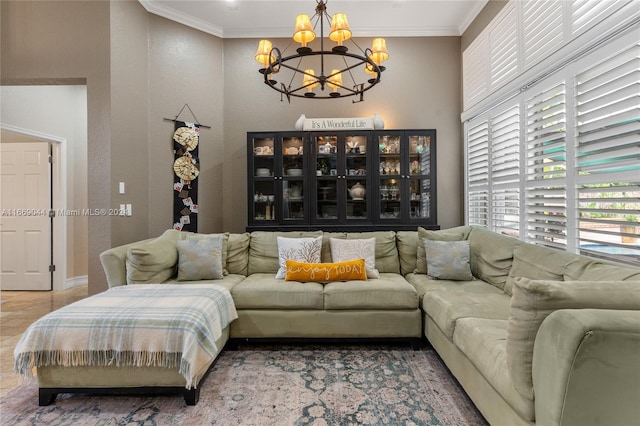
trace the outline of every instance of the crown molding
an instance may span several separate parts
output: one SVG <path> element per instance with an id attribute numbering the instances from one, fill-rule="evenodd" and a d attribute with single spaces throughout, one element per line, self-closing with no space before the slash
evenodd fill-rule
<path id="1" fill-rule="evenodd" d="M 182 13 L 174 9 L 150 0 L 138 0 L 139 2 L 148 12 L 199 30 L 212 35 L 222 38 L 224 37 L 223 30 L 222 28 L 209 22 L 199 19 L 187 14 Z"/>
<path id="2" fill-rule="evenodd" d="M 485 6 L 490 0 L 482 0 L 480 1 L 473 2 L 473 6 L 470 10 L 465 19 L 461 24 L 458 29 L 458 35 L 462 35 L 476 18 L 480 13 Z"/>
<path id="3" fill-rule="evenodd" d="M 179 11 L 171 7 L 153 0 L 137 0 L 147 12 L 154 14 L 221 38 L 291 38 L 291 27 L 274 27 L 228 28 L 226 29 L 207 21 Z M 466 16 L 465 20 L 459 27 L 431 25 L 392 27 L 387 28 L 379 26 L 352 26 L 353 33 L 360 37 L 423 37 L 460 36 L 465 31 L 489 0 L 480 0 L 473 2 L 473 7 Z"/>

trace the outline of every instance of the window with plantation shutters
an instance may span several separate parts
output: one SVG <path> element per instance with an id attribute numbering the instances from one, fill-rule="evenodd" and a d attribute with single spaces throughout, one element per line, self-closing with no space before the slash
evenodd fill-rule
<path id="1" fill-rule="evenodd" d="M 616 258 L 617 253 L 640 259 L 640 246 L 631 244 L 640 232 L 640 44 L 635 44 L 575 75 L 576 90 L 577 172 L 579 243 L 580 250 L 603 258 Z"/>
<path id="2" fill-rule="evenodd" d="M 478 37 L 486 46 L 486 62 L 490 74 L 483 86 L 490 88 L 487 94 L 464 112 L 466 153 L 466 214 L 468 224 L 483 225 L 492 230 L 517 237 L 528 242 L 574 253 L 640 266 L 640 37 L 640 0 L 573 1 L 511 0 L 512 8 L 502 10 Z M 509 37 L 515 29 L 521 35 L 512 46 Z M 517 64 L 517 72 L 512 75 L 513 63 Z M 515 13 L 515 23 L 508 20 Z"/>
<path id="3" fill-rule="evenodd" d="M 467 154 L 467 160 L 468 192 L 469 196 L 468 205 L 469 224 L 487 226 L 489 214 L 489 152 L 488 125 L 487 120 L 483 120 L 478 123 L 471 123 L 468 133 Z"/>
<path id="4" fill-rule="evenodd" d="M 600 20 L 626 5 L 637 0 L 603 0 L 599 1 L 587 0 L 572 0 L 570 13 L 571 31 L 571 35 L 574 37 L 580 34 L 596 24 Z"/>
<path id="5" fill-rule="evenodd" d="M 561 47 L 564 42 L 564 17 L 565 2 L 559 1 L 527 1 L 522 3 L 523 36 L 522 45 L 523 43 L 524 66 L 528 67 L 535 64 Z"/>
<path id="6" fill-rule="evenodd" d="M 564 248 L 566 244 L 566 175 L 567 171 L 566 152 L 566 97 L 564 81 L 540 91 L 537 95 L 526 100 L 526 115 L 525 189 L 526 197 L 526 232 L 527 240 L 548 246 Z"/>
<path id="7" fill-rule="evenodd" d="M 491 162 L 491 190 L 492 198 L 491 207 L 492 227 L 494 231 L 518 237 L 519 232 L 520 190 L 519 191 L 520 171 L 520 106 L 516 104 L 499 111 L 491 117 L 491 136 L 490 140 Z"/>
<path id="8" fill-rule="evenodd" d="M 500 19 L 496 23 L 489 32 L 490 70 L 489 78 L 490 78 L 491 89 L 498 87 L 511 79 L 517 75 L 518 69 L 517 20 L 515 3 L 511 2 L 505 6 L 501 13 Z"/>
<path id="9" fill-rule="evenodd" d="M 464 102 L 465 106 L 469 106 L 473 105 L 483 98 L 489 93 L 488 88 L 488 73 L 487 49 L 488 43 L 485 38 L 477 38 L 472 45 L 463 52 L 463 61 L 465 65 L 463 68 L 463 82 Z"/>

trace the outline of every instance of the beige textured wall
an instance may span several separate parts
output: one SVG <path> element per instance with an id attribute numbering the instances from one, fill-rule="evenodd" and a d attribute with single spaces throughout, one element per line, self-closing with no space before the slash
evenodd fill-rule
<path id="1" fill-rule="evenodd" d="M 225 142 L 222 137 L 224 124 L 223 103 L 224 80 L 223 73 L 223 45 L 221 39 L 154 15 L 149 15 L 149 66 L 148 70 L 149 100 L 148 146 L 149 165 L 147 178 L 149 182 L 149 199 L 148 232 L 150 236 L 158 235 L 173 225 L 173 147 L 172 138 L 174 123 L 162 119 L 174 117 L 187 103 L 201 124 L 208 125 L 211 129 L 200 128 L 199 156 L 201 165 L 198 196 L 199 206 L 198 231 L 208 233 L 223 231 L 222 217 L 224 205 L 222 195 L 222 188 L 226 183 L 222 176 L 223 155 Z M 179 118 L 188 121 L 195 121 L 186 107 Z"/>
<path id="2" fill-rule="evenodd" d="M 87 176 L 89 188 L 88 206 L 93 209 L 110 207 L 110 177 L 111 173 L 110 132 L 110 53 L 109 2 L 103 1 L 76 2 L 18 1 L 1 1 L 0 5 L 1 21 L 1 65 L 0 76 L 2 84 L 48 84 L 73 81 L 86 81 L 87 90 L 88 138 L 87 160 L 89 165 Z M 88 274 L 89 278 L 89 291 L 93 293 L 104 289 L 106 282 L 99 260 L 99 254 L 111 246 L 111 219 L 105 216 L 91 216 L 89 220 Z"/>
<path id="3" fill-rule="evenodd" d="M 265 86 L 253 57 L 258 43 L 257 39 L 224 39 L 225 52 L 224 167 L 224 229 L 235 232 L 243 231 L 247 223 L 246 187 L 246 131 L 292 130 L 296 120 L 302 112 L 308 117 L 370 117 L 377 111 L 385 121 L 385 129 L 416 128 L 437 128 L 438 210 L 438 222 L 444 228 L 461 225 L 463 209 L 463 157 L 460 118 L 460 37 L 387 38 L 390 59 L 385 63 L 387 70 L 383 73 L 381 84 L 365 94 L 365 102 L 353 104 L 351 98 L 336 100 L 316 100 L 292 99 L 290 104 L 280 101 L 280 94 Z M 274 45 L 286 46 L 290 40 L 273 40 Z M 370 45 L 370 39 L 356 39 L 360 46 Z"/>
<path id="4" fill-rule="evenodd" d="M 122 204 L 132 204 L 133 216 L 112 217 L 111 245 L 115 246 L 147 238 L 147 223 L 149 209 L 148 196 L 148 93 L 150 89 L 148 84 L 147 37 L 147 26 L 148 14 L 137 1 L 113 1 L 110 8 L 111 38 L 111 168 L 110 190 L 111 206 L 116 209 Z M 125 182 L 125 194 L 119 194 L 119 182 Z"/>

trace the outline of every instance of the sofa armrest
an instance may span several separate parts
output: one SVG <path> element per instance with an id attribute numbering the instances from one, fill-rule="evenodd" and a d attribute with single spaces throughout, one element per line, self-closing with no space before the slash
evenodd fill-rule
<path id="1" fill-rule="evenodd" d="M 100 260 L 104 270 L 109 288 L 117 286 L 127 285 L 126 272 L 126 259 L 129 248 L 138 244 L 154 240 L 155 238 L 139 241 L 109 249 L 100 254 Z"/>
<path id="2" fill-rule="evenodd" d="M 542 323 L 535 340 L 532 369 L 535 398 L 536 423 L 543 425 L 588 425 L 603 424 L 620 425 L 635 424 L 640 417 L 640 333 L 640 311 L 592 309 L 565 309 L 553 312 Z"/>

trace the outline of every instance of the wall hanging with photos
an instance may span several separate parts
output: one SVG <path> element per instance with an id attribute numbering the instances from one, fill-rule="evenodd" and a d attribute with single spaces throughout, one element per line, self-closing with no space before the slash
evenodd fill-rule
<path id="1" fill-rule="evenodd" d="M 163 119 L 174 122 L 174 130 L 172 139 L 174 156 L 173 169 L 174 180 L 173 187 L 173 229 L 184 231 L 197 232 L 198 224 L 198 176 L 200 172 L 199 153 L 199 128 L 211 128 L 197 123 L 197 118 L 195 123 L 177 120 L 184 109 L 188 108 L 194 119 L 196 118 L 188 104 L 185 104 L 174 119 Z"/>

